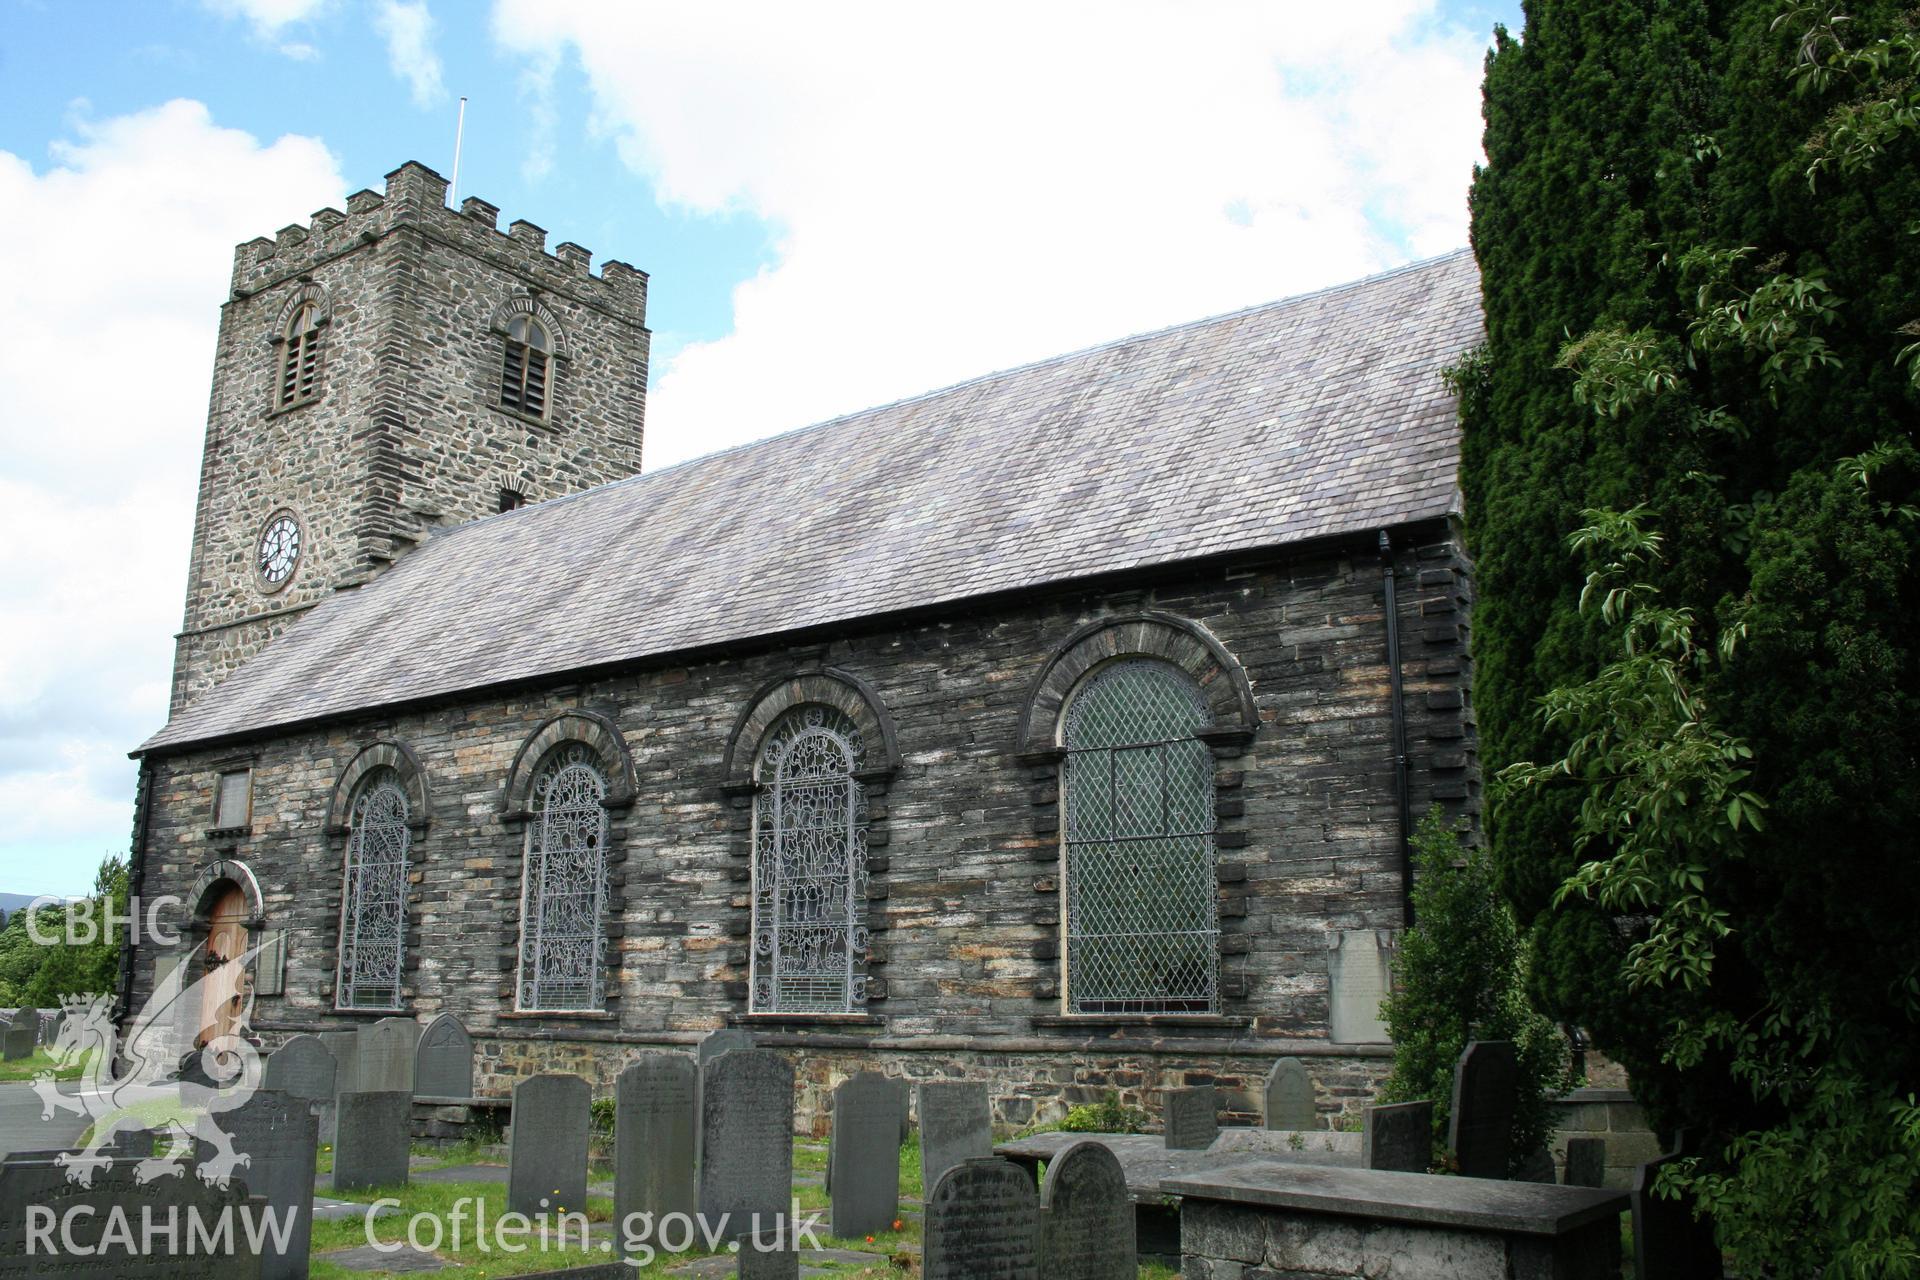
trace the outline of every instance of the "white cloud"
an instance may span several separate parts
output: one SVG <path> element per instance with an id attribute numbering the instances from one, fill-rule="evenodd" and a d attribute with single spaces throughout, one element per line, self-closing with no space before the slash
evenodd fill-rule
<path id="1" fill-rule="evenodd" d="M 1429 0 L 1356 0 L 1333 11 L 1273 3 L 935 6 L 750 4 L 630 8 L 573 0 L 498 0 L 493 22 L 498 41 L 548 70 L 572 51 L 587 76 L 597 118 L 631 166 L 651 177 L 662 201 L 705 212 L 745 208 L 783 229 L 774 264 L 735 290 L 733 332 L 686 348 L 658 375 L 649 406 L 649 466 L 1034 358 L 1343 280 L 1465 243 L 1465 193 L 1478 152 L 1482 35 L 1438 26 Z M 645 246 L 605 245 L 661 275 L 674 265 L 645 259 Z"/>
<path id="2" fill-rule="evenodd" d="M 319 140 L 288 136 L 270 144 L 214 124 L 202 104 L 177 100 L 146 112 L 75 126 L 75 138 L 52 147 L 55 166 L 37 174 L 27 159 L 0 150 L 0 274 L 8 299 L 0 314 L 0 388 L 7 463 L 0 485 L 0 545 L 10 549 L 0 581 L 0 803 L 11 816 L 0 845 L 0 890 L 29 870 L 37 883 L 85 889 L 101 852 L 124 851 L 134 785 L 127 751 L 165 720 L 173 632 L 179 626 L 214 339 L 234 245 L 342 200 L 347 186 Z M 77 859 L 52 882 L 44 859 Z"/>
<path id="3" fill-rule="evenodd" d="M 415 106 L 432 107 L 445 97 L 442 64 L 432 45 L 434 23 L 425 0 L 376 0 L 374 16 L 375 27 L 387 44 L 390 65 L 395 75 L 407 81 Z"/>
<path id="4" fill-rule="evenodd" d="M 287 27 L 316 18 L 331 0 L 201 0 L 203 7 L 220 16 L 247 21 L 257 39 L 274 46 L 279 53 L 298 61 L 314 61 L 320 57 L 320 50 L 310 42 L 281 39 Z"/>

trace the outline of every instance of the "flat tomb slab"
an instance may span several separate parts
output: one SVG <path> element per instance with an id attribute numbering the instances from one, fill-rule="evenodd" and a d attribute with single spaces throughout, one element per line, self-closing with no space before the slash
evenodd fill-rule
<path id="1" fill-rule="evenodd" d="M 1562 1236 L 1596 1221 L 1615 1219 L 1630 1206 L 1627 1194 L 1620 1191 L 1335 1167 L 1297 1162 L 1267 1162 L 1221 1168 L 1163 1180 L 1165 1194 L 1265 1208 L 1293 1210 L 1309 1213 L 1485 1231 L 1508 1235 Z"/>
<path id="2" fill-rule="evenodd" d="M 1020 1164 L 1031 1166 L 1050 1161 L 1073 1140 L 1089 1137 L 1109 1147 L 1121 1164 L 1130 1196 L 1136 1202 L 1156 1202 L 1168 1192 L 1167 1181 L 1250 1164 L 1280 1162 L 1305 1165 L 1358 1166 L 1359 1152 L 1330 1151 L 1309 1145 L 1295 1152 L 1284 1143 L 1285 1134 L 1247 1129 L 1225 1130 L 1210 1148 L 1199 1150 L 1168 1150 L 1160 1136 L 1063 1133 L 1047 1133 L 996 1145 L 995 1154 Z M 1277 1136 L 1284 1141 L 1277 1143 L 1265 1141 Z"/>

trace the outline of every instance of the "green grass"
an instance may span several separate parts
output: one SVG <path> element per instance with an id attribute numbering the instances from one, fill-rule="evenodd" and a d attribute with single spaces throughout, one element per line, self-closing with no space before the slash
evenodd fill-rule
<path id="1" fill-rule="evenodd" d="M 412 1183 L 406 1187 L 330 1193 L 333 1198 L 369 1204 L 382 1199 L 399 1199 L 400 1213 L 377 1221 L 373 1230 L 383 1244 L 405 1240 L 407 1219 L 422 1212 L 448 1222 L 455 1204 L 464 1199 L 485 1199 L 491 1216 L 502 1210 L 506 1187 L 493 1181 L 439 1184 Z M 459 1276 L 488 1280 L 608 1261 L 613 1255 L 600 1249 L 601 1238 L 591 1238 L 585 1248 L 533 1250 L 514 1255 L 479 1250 L 469 1237 L 458 1251 L 444 1245 L 436 1253 L 459 1268 Z M 900 1229 L 857 1240 L 830 1236 L 823 1228 L 818 1234 L 823 1247 L 873 1252 L 875 1262 L 866 1266 L 832 1265 L 833 1274 L 846 1280 L 909 1280 L 918 1275 L 917 1259 L 908 1267 L 895 1266 L 891 1259 L 906 1246 L 918 1246 L 922 1227 L 916 1218 L 902 1215 Z M 394 1273 L 349 1271 L 320 1257 L 325 1252 L 367 1245 L 366 1227 L 361 1220 L 313 1224 L 311 1276 L 316 1280 L 351 1280 Z M 921 1151 L 917 1133 L 901 1151 L 901 1200 L 903 1207 L 916 1203 L 923 1193 Z M 481 1162 L 478 1142 L 451 1148 L 416 1146 L 414 1154 L 430 1157 L 434 1168 Z M 709 1255 L 703 1248 L 659 1258 L 646 1267 L 629 1269 L 634 1280 L 664 1280 L 672 1268 Z M 804 1140 L 794 1143 L 795 1173 L 824 1173 L 827 1144 Z M 611 1225 L 614 1211 L 610 1198 L 590 1195 L 585 1210 L 590 1223 Z M 829 1199 L 822 1185 L 797 1185 L 796 1194 L 802 1209 L 825 1209 Z M 1177 1270 L 1156 1266 L 1142 1266 L 1139 1280 L 1178 1280 Z M 323 1148 L 317 1165 L 321 1173 L 332 1171 L 332 1150 Z"/>
<path id="2" fill-rule="evenodd" d="M 52 1071 L 58 1080 L 74 1080 L 79 1078 L 84 1067 L 79 1062 L 64 1068 L 57 1068 L 55 1062 L 43 1047 L 36 1047 L 32 1054 L 24 1058 L 9 1062 L 0 1062 L 0 1083 L 30 1081 L 43 1072 Z"/>

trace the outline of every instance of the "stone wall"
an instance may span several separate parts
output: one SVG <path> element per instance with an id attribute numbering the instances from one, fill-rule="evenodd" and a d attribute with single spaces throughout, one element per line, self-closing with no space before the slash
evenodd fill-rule
<path id="1" fill-rule="evenodd" d="M 1569 1138 L 1597 1138 L 1606 1142 L 1606 1170 L 1603 1186 L 1618 1189 L 1630 1189 L 1636 1166 L 1660 1157 L 1662 1149 L 1657 1135 L 1650 1129 L 1644 1110 L 1625 1088 L 1587 1088 L 1571 1090 L 1558 1101 L 1553 1112 L 1552 1154 L 1563 1179 L 1567 1145 Z"/>
<path id="2" fill-rule="evenodd" d="M 287 931 L 285 995 L 262 995 L 254 1019 L 270 1036 L 349 1025 L 361 1017 L 333 1010 L 344 833 L 328 828 L 343 772 L 370 743 L 402 743 L 418 763 L 426 809 L 412 846 L 404 1013 L 458 1012 L 481 1044 L 483 1093 L 537 1070 L 579 1070 L 604 1088 L 625 1054 L 646 1046 L 691 1045 L 709 1028 L 744 1021 L 803 1063 L 804 1090 L 815 1099 L 835 1072 L 866 1061 L 907 1076 L 993 1078 L 1002 1122 L 1024 1124 L 1049 1104 L 1111 1090 L 1151 1108 L 1161 1087 L 1213 1078 L 1235 1094 L 1242 1118 L 1272 1057 L 1297 1052 L 1325 1065 L 1323 1112 L 1353 1111 L 1384 1064 L 1379 1046 L 1338 1046 L 1330 1040 L 1329 946 L 1345 930 L 1397 930 L 1403 909 L 1379 560 L 1370 539 L 1233 564 L 1158 571 L 1135 579 L 687 661 L 499 692 L 150 760 L 152 811 L 139 871 L 144 896 L 189 895 L 219 858 L 246 865 L 260 885 L 260 927 Z M 1246 674 L 1255 719 L 1252 738 L 1218 743 L 1223 1001 L 1215 1018 L 1064 1018 L 1059 988 L 1059 839 L 1047 764 L 1022 754 L 1017 741 L 1029 688 L 1065 642 L 1092 620 L 1148 610 L 1200 625 Z M 770 682 L 826 667 L 857 676 L 884 706 L 897 732 L 899 768 L 870 788 L 874 992 L 864 1014 L 818 1018 L 747 1014 L 747 815 L 724 784 L 731 729 Z M 550 718 L 571 711 L 612 727 L 631 757 L 632 803 L 610 810 L 614 906 L 608 932 L 613 974 L 605 1013 L 573 1015 L 513 1013 L 523 829 L 502 794 L 522 746 Z M 1465 571 L 1449 529 L 1410 530 L 1397 551 L 1413 810 L 1478 811 L 1465 655 Z M 207 831 L 217 769 L 238 760 L 254 768 L 254 823 L 240 834 Z M 152 987 L 156 954 L 143 949 L 135 964 L 135 1007 Z"/>
<path id="3" fill-rule="evenodd" d="M 645 275 L 612 261 L 594 276 L 588 251 L 566 243 L 546 253 L 544 230 L 523 221 L 499 232 L 493 206 L 470 198 L 459 213 L 444 207 L 446 182 L 411 163 L 389 175 L 385 194 L 357 192 L 344 212 L 322 209 L 310 222 L 240 246 L 218 336 L 183 628 L 177 644 L 173 707 L 210 688 L 299 615 L 338 588 L 360 582 L 438 528 L 496 512 L 504 488 L 537 502 L 640 472 L 649 347 Z M 499 405 L 504 319 L 515 308 L 536 307 L 558 338 L 546 419 L 531 419 Z M 318 395 L 290 408 L 276 404 L 283 329 L 294 308 L 311 299 L 323 318 Z M 282 508 L 294 512 L 304 532 L 300 561 L 290 581 L 269 591 L 255 575 L 254 554 L 265 521 Z"/>

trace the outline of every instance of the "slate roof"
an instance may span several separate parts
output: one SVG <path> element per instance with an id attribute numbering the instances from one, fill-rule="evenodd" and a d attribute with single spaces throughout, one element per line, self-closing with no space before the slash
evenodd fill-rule
<path id="1" fill-rule="evenodd" d="M 451 529 L 433 537 L 364 587 L 331 596 L 221 684 L 188 704 L 142 750 L 187 744 L 489 685 L 1117 571 L 1400 524 L 1458 510 L 1456 408 L 1439 371 L 1482 337 L 1477 268 L 1466 250 L 1357 282 L 1047 360 Z"/>

